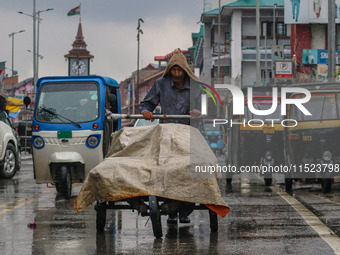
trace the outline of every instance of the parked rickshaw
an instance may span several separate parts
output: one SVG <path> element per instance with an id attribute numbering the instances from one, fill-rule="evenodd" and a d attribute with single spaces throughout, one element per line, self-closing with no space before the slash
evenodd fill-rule
<path id="1" fill-rule="evenodd" d="M 200 125 L 200 130 L 202 134 L 205 138 L 210 147 L 210 148 L 214 151 L 215 155 L 218 150 L 221 155 L 225 145 L 225 127 L 222 125 L 215 125 L 215 128 L 212 121 L 206 121 Z"/>
<path id="2" fill-rule="evenodd" d="M 247 89 L 242 89 L 244 96 L 245 94 L 244 108 L 245 106 L 244 115 L 233 115 L 233 100 L 231 96 L 228 102 L 228 119 L 232 120 L 235 123 L 246 123 L 244 124 L 233 124 L 232 127 L 228 124 L 228 160 L 227 164 L 234 166 L 238 169 L 242 166 L 257 166 L 261 167 L 261 165 L 279 165 L 284 163 L 284 133 L 284 129 L 280 122 L 281 122 L 284 116 L 281 116 L 280 107 L 280 94 L 273 100 L 278 100 L 276 111 L 269 115 L 256 115 L 251 112 L 248 107 L 248 102 Z M 272 107 L 272 87 L 253 87 L 253 105 L 256 110 L 266 110 Z M 264 173 L 265 186 L 270 186 L 272 183 L 272 173 Z M 227 183 L 231 183 L 232 175 L 227 176 Z M 251 120 L 251 124 L 247 122 Z M 268 121 L 272 119 L 274 121 Z"/>
<path id="3" fill-rule="evenodd" d="M 288 108 L 287 118 L 296 120 L 298 123 L 296 127 L 286 128 L 286 135 L 287 144 L 285 148 L 287 160 L 287 164 L 293 166 L 295 170 L 291 171 L 293 175 L 286 182 L 286 190 L 292 190 L 292 178 L 301 178 L 309 182 L 314 181 L 320 182 L 324 193 L 330 193 L 332 184 L 332 176 L 339 175 L 339 169 L 335 166 L 339 166 L 340 160 L 340 147 L 339 143 L 340 135 L 340 83 L 321 83 L 317 84 L 300 84 L 295 86 L 309 90 L 311 94 L 311 100 L 303 106 L 313 115 L 305 115 L 294 105 Z M 305 96 L 297 93 L 290 96 L 292 98 L 300 98 Z"/>
<path id="4" fill-rule="evenodd" d="M 106 117 L 106 110 L 116 113 L 120 113 L 120 99 L 119 86 L 116 80 L 108 77 L 96 76 L 69 76 L 67 77 L 45 77 L 38 80 L 37 85 L 36 101 L 33 119 L 33 131 L 32 135 L 34 174 L 37 183 L 52 183 L 56 188 L 57 192 L 62 194 L 67 198 L 71 197 L 72 187 L 72 183 L 83 182 L 89 170 L 102 161 L 110 146 L 110 134 L 121 128 L 121 120 L 114 120 Z"/>

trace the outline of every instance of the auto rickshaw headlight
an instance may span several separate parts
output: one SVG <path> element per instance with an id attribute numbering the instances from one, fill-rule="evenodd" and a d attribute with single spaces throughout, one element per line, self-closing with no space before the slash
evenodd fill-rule
<path id="1" fill-rule="evenodd" d="M 87 147 L 91 148 L 95 148 L 99 145 L 100 141 L 100 135 L 91 135 L 87 138 L 86 145 Z"/>
<path id="2" fill-rule="evenodd" d="M 42 137 L 38 136 L 33 136 L 33 144 L 34 148 L 39 149 L 43 148 L 45 144 L 44 139 Z"/>
<path id="3" fill-rule="evenodd" d="M 325 151 L 322 156 L 323 160 L 328 161 L 330 161 L 332 157 L 332 155 L 329 151 Z"/>

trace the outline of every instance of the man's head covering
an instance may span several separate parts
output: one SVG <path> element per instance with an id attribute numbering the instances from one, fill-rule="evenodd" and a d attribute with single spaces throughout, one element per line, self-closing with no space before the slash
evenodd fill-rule
<path id="1" fill-rule="evenodd" d="M 164 72 L 163 76 L 165 76 L 169 75 L 171 68 L 176 65 L 182 68 L 186 73 L 189 77 L 199 82 L 201 82 L 198 77 L 197 77 L 189 66 L 187 62 L 186 58 L 180 49 L 179 48 L 175 50 L 173 55 L 170 60 Z"/>

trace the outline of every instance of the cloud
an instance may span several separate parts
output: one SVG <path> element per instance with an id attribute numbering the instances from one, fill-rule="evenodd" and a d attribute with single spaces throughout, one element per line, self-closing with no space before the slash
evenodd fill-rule
<path id="1" fill-rule="evenodd" d="M 131 73 L 137 69 L 137 32 L 136 27 L 129 24 L 121 24 L 113 22 L 87 22 L 85 19 L 82 24 L 84 39 L 88 45 L 87 48 L 94 57 L 93 62 L 91 62 L 91 73 L 94 74 L 110 76 L 120 81 L 128 77 Z M 140 68 L 154 62 L 155 55 L 164 55 L 179 47 L 185 49 L 191 46 L 191 32 L 196 31 L 194 26 L 185 24 L 185 20 L 180 17 L 172 16 L 165 19 L 159 22 L 152 20 L 145 21 L 142 26 L 143 33 L 140 42 Z M 74 41 L 78 26 L 78 22 L 61 21 L 58 27 L 55 27 L 54 31 L 43 39 L 43 49 L 40 50 L 41 54 L 48 51 L 49 55 L 48 59 L 42 59 L 40 67 L 40 73 L 47 75 L 67 75 L 67 64 L 62 56 L 72 49 L 71 45 Z M 64 32 L 64 27 L 73 27 L 72 32 L 70 29 Z M 47 61 L 51 64 L 45 65 Z"/>
<path id="2" fill-rule="evenodd" d="M 94 57 L 91 67 L 91 74 L 106 75 L 121 81 L 131 75 L 137 68 L 137 21 L 140 16 L 145 21 L 141 27 L 144 33 L 141 37 L 140 44 L 140 69 L 150 63 L 154 63 L 155 55 L 164 55 L 179 47 L 185 50 L 192 45 L 191 32 L 199 32 L 199 26 L 196 22 L 200 19 L 201 1 L 193 0 L 182 1 L 178 0 L 173 1 L 133 0 L 126 1 L 116 0 L 109 1 L 105 0 L 92 1 L 82 0 L 82 20 L 83 32 L 87 48 Z M 72 47 L 77 32 L 79 16 L 66 17 L 67 12 L 79 4 L 79 1 L 57 1 L 47 0 L 43 1 L 37 0 L 37 9 L 52 8 L 56 10 L 41 14 L 42 21 L 40 25 L 40 54 L 45 57 L 39 61 L 39 76 L 67 75 L 68 64 L 63 57 Z M 33 55 L 26 50 L 32 50 L 33 40 L 32 18 L 15 13 L 20 10 L 28 13 L 32 12 L 32 0 L 28 5 L 26 0 L 16 0 L 11 4 L 4 0 L 0 0 L 4 7 L 0 9 L 0 24 L 8 24 L 2 27 L 0 35 L 2 46 L 0 53 L 0 61 L 7 61 L 6 66 L 11 68 L 11 41 L 8 34 L 25 28 L 25 33 L 15 35 L 15 68 L 19 73 L 19 81 L 33 76 Z"/>

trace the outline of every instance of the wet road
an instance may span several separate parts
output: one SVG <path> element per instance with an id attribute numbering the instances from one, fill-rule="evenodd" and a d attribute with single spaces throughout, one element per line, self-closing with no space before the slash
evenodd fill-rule
<path id="1" fill-rule="evenodd" d="M 221 184 L 223 196 L 230 207 L 231 211 L 226 218 L 219 218 L 219 233 L 210 233 L 208 212 L 204 211 L 195 211 L 190 215 L 191 223 L 174 226 L 166 226 L 166 216 L 162 216 L 164 238 L 160 239 L 154 239 L 150 220 L 145 217 L 138 216 L 136 212 L 128 211 L 108 211 L 105 233 L 97 233 L 95 225 L 95 212 L 92 206 L 76 215 L 73 209 L 73 205 L 76 195 L 80 189 L 80 185 L 74 186 L 72 199 L 66 200 L 57 196 L 54 188 L 49 188 L 44 185 L 37 185 L 33 179 L 32 166 L 32 161 L 25 161 L 21 171 L 11 180 L 0 180 L 0 254 L 128 254 L 262 254 L 340 254 L 337 244 L 340 243 L 340 184 L 335 184 L 331 195 L 322 194 L 319 185 L 296 185 L 292 196 L 284 192 L 279 179 L 274 188 L 267 188 L 263 186 L 261 180 L 248 180 L 235 178 L 233 182 L 233 193 L 225 193 L 225 182 Z M 36 223 L 36 228 L 28 228 L 28 223 Z"/>

